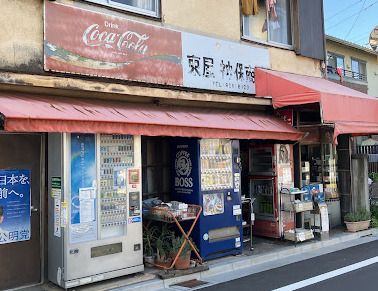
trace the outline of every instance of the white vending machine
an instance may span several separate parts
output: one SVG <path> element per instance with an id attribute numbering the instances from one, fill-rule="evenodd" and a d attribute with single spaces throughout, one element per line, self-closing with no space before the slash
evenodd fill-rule
<path id="1" fill-rule="evenodd" d="M 48 134 L 48 183 L 49 187 L 48 198 L 48 279 L 63 288 L 69 288 L 133 273 L 143 271 L 142 220 L 141 193 L 141 136 L 103 134 L 61 133 Z"/>

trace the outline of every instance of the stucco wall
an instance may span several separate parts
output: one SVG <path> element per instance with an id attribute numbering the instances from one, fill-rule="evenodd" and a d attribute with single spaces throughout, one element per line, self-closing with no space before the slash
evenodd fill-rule
<path id="1" fill-rule="evenodd" d="M 161 2 L 163 22 L 169 25 L 191 31 L 200 32 L 211 35 L 215 35 L 232 40 L 239 41 L 240 39 L 240 25 L 239 0 L 181 0 L 162 0 Z"/>
<path id="2" fill-rule="evenodd" d="M 304 75 L 312 76 L 321 77 L 320 61 L 296 55 L 294 51 L 286 50 L 272 47 L 269 49 L 270 53 L 271 63 L 272 69 L 276 70 Z"/>
<path id="3" fill-rule="evenodd" d="M 343 45 L 332 41 L 327 40 L 326 46 L 328 52 L 332 52 L 344 56 L 345 69 L 351 70 L 351 57 L 361 60 L 366 62 L 367 66 L 366 67 L 367 72 L 368 94 L 372 96 L 378 97 L 378 64 L 377 57 L 364 51 L 349 47 Z"/>
<path id="4" fill-rule="evenodd" d="M 0 34 L 0 67 L 14 71 L 41 72 L 43 68 L 43 0 L 37 0 L 30 1 L 21 0 L 0 0 L 1 13 L 0 20 L 1 33 Z"/>

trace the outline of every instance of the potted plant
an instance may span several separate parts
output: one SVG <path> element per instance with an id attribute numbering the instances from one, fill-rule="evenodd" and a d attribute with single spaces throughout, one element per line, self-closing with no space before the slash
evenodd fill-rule
<path id="1" fill-rule="evenodd" d="M 156 256 L 155 263 L 160 266 L 166 267 L 170 266 L 171 262 L 172 261 L 170 256 L 172 239 L 174 236 L 174 232 L 169 229 L 167 225 L 168 224 L 163 224 L 161 231 L 156 240 Z"/>
<path id="2" fill-rule="evenodd" d="M 144 226 L 143 235 L 143 246 L 144 254 L 143 252 L 144 258 L 144 262 L 147 263 L 151 264 L 154 262 L 154 258 L 155 242 L 156 242 L 159 230 L 155 225 L 148 224 Z"/>
<path id="3" fill-rule="evenodd" d="M 356 232 L 362 230 L 368 229 L 370 224 L 371 216 L 370 212 L 365 209 L 361 208 L 356 211 L 351 212 L 345 215 L 344 220 L 345 223 L 349 232 Z"/>
<path id="4" fill-rule="evenodd" d="M 188 269 L 190 265 L 191 251 L 190 243 L 186 242 L 180 255 L 177 260 L 175 264 L 175 268 L 178 269 Z M 185 240 L 184 236 L 180 236 L 182 237 L 174 237 L 172 240 L 172 260 L 175 258 Z M 191 241 L 193 244 L 192 240 Z"/>

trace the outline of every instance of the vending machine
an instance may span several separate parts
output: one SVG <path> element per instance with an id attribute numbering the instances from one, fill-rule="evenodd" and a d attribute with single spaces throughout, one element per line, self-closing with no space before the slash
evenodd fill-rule
<path id="1" fill-rule="evenodd" d="M 249 151 L 249 169 L 250 197 L 255 198 L 254 207 L 255 219 L 253 233 L 257 235 L 275 238 L 282 237 L 284 230 L 294 228 L 294 214 L 281 211 L 281 197 L 280 192 L 282 188 L 290 188 L 294 187 L 293 176 L 293 158 L 292 145 L 286 144 L 273 144 L 269 145 L 251 144 Z"/>
<path id="2" fill-rule="evenodd" d="M 240 184 L 240 164 L 239 141 L 226 139 L 175 138 L 172 142 L 173 164 L 173 177 L 172 181 L 173 199 L 187 203 L 201 205 L 203 210 L 192 236 L 196 245 L 199 249 L 201 255 L 205 260 L 228 255 L 242 253 L 242 228 Z"/>
<path id="3" fill-rule="evenodd" d="M 141 209 L 141 141 L 140 136 L 99 134 L 83 134 L 79 133 L 65 134 L 54 133 L 48 135 L 48 192 L 48 276 L 49 280 L 64 288 L 68 288 L 142 271 L 144 270 L 143 261 Z"/>

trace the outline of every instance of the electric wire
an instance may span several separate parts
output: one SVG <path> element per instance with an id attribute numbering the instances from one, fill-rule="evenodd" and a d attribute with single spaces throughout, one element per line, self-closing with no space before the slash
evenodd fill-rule
<path id="1" fill-rule="evenodd" d="M 344 18 L 340 21 L 330 27 L 327 28 L 327 30 L 333 29 L 334 28 L 338 26 L 344 22 L 348 20 L 352 17 L 360 13 L 360 12 L 358 12 L 357 12 L 353 14 L 348 16 L 349 17 Z M 378 1 L 376 1 L 374 2 L 368 6 L 363 9 L 362 9 L 361 13 L 363 11 L 364 11 L 368 9 L 374 5 L 378 3 Z"/>
<path id="2" fill-rule="evenodd" d="M 326 18 L 325 20 L 328 21 L 335 17 L 336 16 L 347 10 L 351 7 L 359 3 L 360 2 L 364 1 L 363 0 L 359 0 L 351 4 L 345 8 L 334 14 Z"/>
<path id="3" fill-rule="evenodd" d="M 346 39 L 349 36 L 354 27 L 357 22 L 357 21 L 361 14 L 362 10 L 363 10 L 366 3 L 366 0 L 364 0 L 364 1 L 358 14 L 355 18 L 355 19 L 351 27 L 345 37 Z"/>

